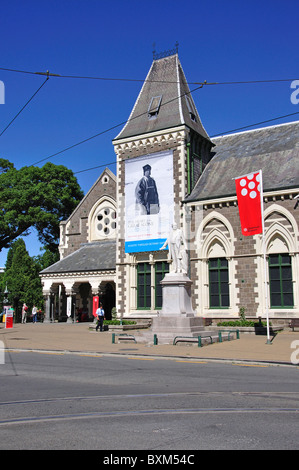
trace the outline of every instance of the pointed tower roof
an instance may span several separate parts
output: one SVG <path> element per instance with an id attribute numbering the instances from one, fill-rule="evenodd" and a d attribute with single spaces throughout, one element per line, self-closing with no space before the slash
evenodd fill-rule
<path id="1" fill-rule="evenodd" d="M 127 122 L 114 141 L 154 132 L 183 125 L 192 129 L 206 139 L 210 140 L 207 133 L 202 125 L 201 121 L 192 97 L 181 65 L 177 53 L 154 60 Z"/>

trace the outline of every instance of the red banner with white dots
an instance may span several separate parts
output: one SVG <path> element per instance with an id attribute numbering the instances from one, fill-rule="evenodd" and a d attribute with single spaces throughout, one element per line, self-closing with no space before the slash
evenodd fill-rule
<path id="1" fill-rule="evenodd" d="M 241 226 L 242 233 L 244 236 L 248 236 L 263 233 L 262 212 L 262 203 L 263 199 L 262 190 L 262 170 L 239 177 L 235 178 L 236 189 Z"/>

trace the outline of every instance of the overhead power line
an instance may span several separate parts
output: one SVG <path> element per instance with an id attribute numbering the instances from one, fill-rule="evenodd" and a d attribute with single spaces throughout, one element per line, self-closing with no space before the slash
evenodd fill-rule
<path id="1" fill-rule="evenodd" d="M 0 135 L 1 136 L 4 132 L 45 84 L 49 77 L 70 78 L 77 78 L 99 80 L 132 81 L 138 81 L 143 82 L 146 80 L 132 79 L 112 78 L 65 75 L 53 74 L 48 71 L 46 72 L 35 72 L 13 69 L 4 68 L 0 67 L 0 70 L 37 75 L 43 75 L 47 76 L 45 81 L 28 101 L 20 111 L 4 130 Z M 160 105 L 163 106 L 184 96 L 200 89 L 205 85 L 221 85 L 244 84 L 264 83 L 283 82 L 296 80 L 292 78 L 292 79 L 257 80 L 228 82 L 189 82 L 187 83 L 199 85 L 198 87 L 166 102 Z M 63 153 L 108 132 L 126 124 L 129 120 L 126 120 L 96 134 L 71 145 L 40 160 L 30 165 L 33 166 Z M 227 134 L 252 127 L 299 114 L 299 112 L 297 112 L 259 122 L 213 135 L 211 138 Z M 93 167 L 77 171 L 73 174 L 76 174 L 106 166 L 107 166 L 117 163 L 115 162 L 111 162 L 106 164 Z M 132 119 L 138 118 L 147 113 L 147 111 L 136 116 Z M 166 82 L 169 83 L 178 83 L 176 82 Z"/>
<path id="2" fill-rule="evenodd" d="M 124 122 L 111 127 L 112 128 L 107 129 L 92 136 L 87 138 L 68 147 L 59 151 L 32 164 L 29 166 L 33 166 L 36 165 L 40 163 L 56 156 L 67 151 L 80 145 L 93 139 L 110 131 L 120 126 L 121 125 L 126 123 L 126 121 L 124 121 Z"/>
<path id="3" fill-rule="evenodd" d="M 136 79 L 116 77 L 101 77 L 95 76 L 73 75 L 53 74 L 48 71 L 46 72 L 37 72 L 22 70 L 0 67 L 0 70 L 18 73 L 34 75 L 45 75 L 58 78 L 81 79 L 91 80 L 110 81 L 136 82 L 145 82 L 148 80 L 140 79 Z M 206 80 L 202 82 L 186 82 L 190 85 L 198 85 L 202 84 L 211 85 L 225 85 L 248 84 L 270 83 L 287 82 L 299 79 L 298 78 L 279 79 L 257 80 L 238 81 L 218 82 L 207 82 Z M 151 80 L 149 82 L 174 83 L 178 83 L 177 81 Z"/>
<path id="4" fill-rule="evenodd" d="M 210 136 L 210 138 L 215 138 L 213 137 L 222 136 L 234 132 L 252 127 L 270 122 L 299 114 L 299 112 L 289 114 L 270 119 L 262 121 L 252 124 L 238 128 L 233 129 L 225 131 L 221 133 Z M 33 166 L 43 161 L 51 158 L 75 147 L 96 137 L 122 125 L 128 121 L 123 122 L 97 134 L 75 144 L 54 154 L 39 161 L 29 166 Z M 92 167 L 76 171 L 74 174 L 77 174 L 89 171 L 103 167 L 106 167 L 118 163 L 116 161 L 111 162 Z"/>
<path id="5" fill-rule="evenodd" d="M 99 165 L 94 167 L 88 168 L 74 172 L 74 174 L 78 174 L 81 173 L 88 171 L 89 171 L 103 167 L 107 167 L 109 166 L 117 163 L 117 161 L 112 161 L 114 162 L 111 162 Z"/>
<path id="6" fill-rule="evenodd" d="M 126 124 L 129 120 L 126 120 L 96 134 L 74 144 L 48 156 L 30 165 L 33 166 L 56 156 L 78 146 L 95 138 L 119 127 Z M 295 115 L 299 114 L 299 112 L 289 114 L 285 115 L 262 121 L 235 129 L 222 132 L 222 133 L 211 136 L 211 138 L 229 133 L 263 124 Z M 203 84 L 202 84 L 188 93 L 186 93 L 161 104 L 161 107 L 186 95 L 186 94 L 190 94 L 199 89 L 203 87 Z M 93 167 L 89 169 L 85 169 L 80 171 L 81 172 L 87 171 L 98 168 L 103 166 L 102 164 L 98 167 Z M 131 119 L 136 119 L 148 113 L 146 112 L 140 114 Z M 116 163 L 112 162 L 111 164 Z"/>
<path id="7" fill-rule="evenodd" d="M 40 160 L 36 162 L 31 165 L 32 166 L 36 165 L 42 162 L 67 151 L 82 144 L 95 138 L 119 127 L 126 124 L 129 120 L 126 120 L 111 127 L 94 135 L 76 143 L 66 148 Z M 166 102 L 161 104 L 161 107 L 166 105 L 186 95 L 190 94 L 195 91 L 203 87 L 204 83 L 199 86 L 191 91 L 185 93 Z M 148 113 L 146 111 L 132 118 L 131 120 L 136 119 Z"/>
<path id="8" fill-rule="evenodd" d="M 294 112 L 296 113 L 293 113 L 278 117 L 262 121 L 256 123 L 241 127 L 228 131 L 227 131 L 211 136 L 211 138 L 224 135 L 227 134 L 245 129 L 270 122 L 281 119 L 299 114 L 299 112 Z"/>
<path id="9" fill-rule="evenodd" d="M 299 114 L 299 112 L 295 112 L 297 113 L 293 113 L 263 121 L 257 122 L 259 123 L 252 124 L 231 130 L 226 131 L 221 133 L 222 134 L 216 134 L 209 137 L 213 138 L 218 136 L 222 136 L 228 134 L 232 132 L 235 132 L 239 130 L 245 129 L 270 122 L 288 117 L 298 114 Z M 77 174 L 107 166 L 118 163 L 115 161 L 113 162 L 112 162 L 89 168 L 87 168 L 73 173 Z"/>
<path id="10" fill-rule="evenodd" d="M 45 81 L 42 84 L 31 97 L 20 110 L 15 116 L 3 130 L 0 134 L 0 138 L 4 133 L 16 119 L 26 107 L 32 100 L 37 94 L 45 84 L 48 81 L 49 77 L 47 77 Z"/>

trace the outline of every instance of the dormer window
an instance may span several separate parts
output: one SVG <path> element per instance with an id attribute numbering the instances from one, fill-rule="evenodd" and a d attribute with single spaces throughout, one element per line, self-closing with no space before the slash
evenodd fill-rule
<path id="1" fill-rule="evenodd" d="M 185 97 L 189 113 L 190 117 L 193 122 L 197 122 L 196 115 L 196 113 L 193 101 L 192 100 L 189 95 L 185 95 Z"/>
<path id="2" fill-rule="evenodd" d="M 157 116 L 159 112 L 160 107 L 162 98 L 162 94 L 161 96 L 152 97 L 148 110 L 148 118 L 151 119 L 155 119 Z"/>

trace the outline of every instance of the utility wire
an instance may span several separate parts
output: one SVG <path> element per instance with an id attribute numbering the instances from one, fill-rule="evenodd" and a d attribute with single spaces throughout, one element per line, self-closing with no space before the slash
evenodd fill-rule
<path id="1" fill-rule="evenodd" d="M 131 81 L 139 81 L 143 82 L 146 80 L 114 78 L 92 77 L 53 74 L 48 71 L 46 72 L 32 72 L 28 71 L 4 68 L 0 67 L 0 70 L 37 75 L 46 75 L 47 77 L 45 81 L 15 117 L 3 131 L 0 135 L 1 136 L 4 132 L 39 91 L 49 78 L 49 76 L 53 77 L 68 78 L 76 78 L 100 80 Z M 197 84 L 199 86 L 193 90 L 183 94 L 166 102 L 161 104 L 161 106 L 165 105 L 197 90 L 201 88 L 205 85 L 221 85 L 244 84 L 262 83 L 281 82 L 291 81 L 295 79 L 279 79 L 277 80 L 261 80 L 247 81 L 225 82 L 187 82 L 190 84 Z M 72 145 L 38 161 L 29 166 L 33 166 L 76 147 L 97 137 L 117 128 L 118 127 L 125 124 L 129 121 L 126 120 L 94 135 Z M 211 136 L 211 138 L 226 134 L 251 127 L 298 114 L 297 112 L 252 124 Z M 75 173 L 75 174 L 91 170 L 116 163 L 117 162 L 111 162 L 111 163 L 81 170 Z M 146 112 L 131 118 L 134 119 L 138 118 L 147 113 Z M 178 83 L 176 82 L 167 82 L 170 83 Z"/>
<path id="2" fill-rule="evenodd" d="M 251 127 L 262 124 L 281 119 L 298 114 L 299 114 L 299 111 L 295 113 L 289 114 L 282 116 L 263 121 L 238 128 L 231 130 L 223 132 L 220 134 L 216 134 L 209 137 L 213 138 L 218 136 L 222 136 L 230 133 L 233 132 Z M 115 162 L 112 162 L 89 168 L 87 168 L 73 173 L 75 174 L 82 173 L 84 172 L 93 170 L 99 168 L 108 166 L 117 163 L 117 161 L 113 161 Z"/>
<path id="3" fill-rule="evenodd" d="M 221 133 L 211 136 L 211 138 L 224 135 L 225 134 L 230 134 L 228 133 L 234 132 L 252 127 L 270 122 L 281 119 L 299 114 L 299 112 L 294 112 L 296 113 L 293 113 L 278 117 L 263 121 L 258 122 L 254 124 L 252 124 L 245 126 Z"/>
<path id="4" fill-rule="evenodd" d="M 0 134 L 0 138 L 4 133 L 16 119 L 26 107 L 32 100 L 37 94 L 45 84 L 48 81 L 49 77 L 47 77 L 45 81 L 42 84 L 31 97 L 20 110 L 15 116 L 3 130 Z"/>
<path id="5" fill-rule="evenodd" d="M 150 82 L 173 83 L 178 83 L 178 81 L 149 80 L 139 79 L 104 77 L 91 76 L 69 75 L 53 74 L 49 74 L 49 71 L 45 72 L 35 72 L 8 68 L 0 67 L 0 70 L 33 75 L 45 75 L 60 78 L 64 78 L 85 79 L 90 80 L 113 81 L 136 82 Z M 293 81 L 299 78 L 291 78 L 289 79 L 281 79 L 259 80 L 240 81 L 218 82 L 186 82 L 187 84 L 194 85 L 206 84 L 209 85 L 223 85 L 246 84 L 271 83 L 280 82 L 286 82 Z"/>
<path id="6" fill-rule="evenodd" d="M 32 166 L 40 163 L 51 158 L 80 145 L 91 140 L 95 138 L 119 127 L 126 124 L 129 120 L 126 120 L 107 129 L 90 137 L 72 145 L 62 150 L 40 160 L 32 164 Z M 203 88 L 203 86 L 209 84 L 205 82 L 201 84 L 196 88 L 190 91 L 170 100 L 166 102 L 161 104 L 161 107 L 166 105 L 188 94 L 191 94 L 199 89 Z M 281 119 L 299 113 L 293 113 L 293 114 L 277 117 L 269 120 L 263 121 L 260 123 L 253 124 L 243 127 L 244 128 L 250 127 L 275 120 Z M 140 114 L 132 118 L 132 120 L 140 117 L 147 114 L 147 110 L 146 112 Z M 234 130 L 230 130 L 232 131 L 227 131 L 221 134 L 216 135 L 221 135 L 225 133 L 234 132 Z M 215 135 L 211 137 L 217 137 Z M 86 171 L 85 169 L 81 171 Z"/>
<path id="7" fill-rule="evenodd" d="M 125 121 L 123 122 L 103 131 L 96 134 L 83 140 L 72 145 L 51 155 L 40 160 L 30 165 L 31 166 L 37 165 L 38 164 L 42 162 L 67 151 L 80 145 L 93 139 L 110 131 L 126 123 L 128 121 Z"/>
<path id="8" fill-rule="evenodd" d="M 29 166 L 33 166 L 51 158 L 80 145 L 91 140 L 112 130 L 116 129 L 116 128 L 126 124 L 129 120 L 126 120 L 111 127 L 94 135 L 74 144 L 66 148 L 40 160 L 36 162 Z M 200 86 L 196 88 L 191 91 L 187 92 L 164 103 L 162 103 L 160 107 L 164 106 L 186 95 L 190 94 L 195 91 L 196 91 L 204 86 L 204 84 L 201 84 Z M 132 120 L 139 118 L 148 113 L 147 111 L 136 116 L 131 119 Z"/>
<path id="9" fill-rule="evenodd" d="M 238 128 L 222 132 L 223 133 L 211 135 L 210 138 L 215 138 L 213 137 L 221 136 L 244 129 L 258 125 L 263 124 L 270 122 L 288 117 L 299 114 L 299 112 L 295 112 L 297 113 L 293 113 L 266 120 Z M 125 121 L 93 136 L 75 144 L 50 156 L 45 158 L 29 166 L 33 166 L 45 160 L 49 159 L 81 144 L 96 137 L 120 126 L 126 123 L 128 121 Z M 74 174 L 77 174 L 89 171 L 103 167 L 106 167 L 117 163 L 117 161 L 111 162 L 88 168 L 74 172 Z"/>
<path id="10" fill-rule="evenodd" d="M 113 161 L 115 162 L 111 162 L 103 164 L 93 167 L 77 171 L 78 172 L 74 172 L 74 174 L 77 174 L 82 173 L 88 171 L 89 171 L 103 167 L 106 167 L 117 163 L 117 161 Z"/>
<path id="11" fill-rule="evenodd" d="M 31 166 L 37 165 L 37 164 L 42 162 L 67 151 L 82 144 L 95 138 L 119 127 L 126 124 L 129 120 L 126 120 L 107 129 L 90 137 L 68 147 L 62 150 L 40 160 L 32 164 Z M 212 138 L 240 130 L 274 121 L 295 115 L 299 114 L 299 112 L 292 113 L 267 120 L 266 120 L 231 130 L 225 131 L 219 134 L 216 134 L 210 137 Z M 80 173 L 102 167 L 108 165 L 102 165 L 82 170 L 75 173 Z M 164 104 L 165 105 L 179 98 L 179 96 L 165 103 Z M 142 113 L 138 115 L 133 118 L 134 119 L 138 118 L 147 113 Z M 202 84 L 201 86 L 197 88 L 186 94 L 192 93 L 203 86 Z M 117 162 L 110 162 L 109 164 L 114 164 Z M 162 102 L 161 107 L 163 106 Z M 180 96 L 184 96 L 184 94 Z"/>

